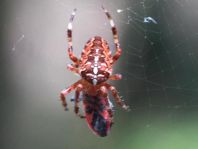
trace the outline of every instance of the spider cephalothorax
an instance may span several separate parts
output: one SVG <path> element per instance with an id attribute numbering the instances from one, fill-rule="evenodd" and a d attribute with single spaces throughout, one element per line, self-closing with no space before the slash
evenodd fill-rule
<path id="1" fill-rule="evenodd" d="M 112 65 L 117 61 L 121 54 L 121 49 L 119 43 L 118 37 L 117 30 L 113 21 L 108 11 L 103 7 L 102 7 L 104 11 L 110 22 L 111 27 L 114 39 L 114 43 L 116 48 L 116 51 L 114 55 L 111 54 L 109 47 L 106 41 L 100 36 L 96 36 L 90 39 L 86 44 L 82 52 L 80 60 L 75 56 L 73 52 L 72 41 L 72 23 L 76 12 L 75 8 L 71 16 L 70 21 L 68 25 L 68 52 L 70 59 L 75 63 L 67 66 L 68 69 L 73 72 L 79 74 L 82 78 L 68 88 L 63 90 L 60 95 L 62 102 L 63 106 L 67 109 L 67 104 L 65 96 L 73 90 L 76 89 L 74 102 L 75 104 L 74 108 L 74 112 L 82 118 L 86 118 L 88 125 L 97 135 L 102 136 L 106 136 L 108 133 L 113 123 L 113 115 L 112 104 L 108 96 L 108 90 L 112 91 L 112 94 L 115 99 L 116 103 L 124 109 L 127 110 L 129 109 L 121 99 L 118 94 L 114 86 L 112 86 L 105 81 L 110 80 L 120 80 L 122 75 L 118 74 L 112 75 Z M 84 108 L 85 116 L 79 114 L 79 104 L 81 97 L 83 102 Z M 82 97 L 79 96 L 82 91 Z"/>

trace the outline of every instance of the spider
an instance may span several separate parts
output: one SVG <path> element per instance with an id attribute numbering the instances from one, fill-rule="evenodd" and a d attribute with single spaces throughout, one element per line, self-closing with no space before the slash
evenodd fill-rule
<path id="1" fill-rule="evenodd" d="M 122 50 L 119 43 L 117 30 L 111 16 L 107 10 L 102 6 L 102 8 L 107 17 L 110 22 L 111 28 L 113 35 L 114 42 L 116 49 L 115 55 L 112 55 L 107 42 L 101 36 L 96 36 L 90 39 L 86 44 L 81 54 L 81 58 L 80 59 L 75 56 L 73 52 L 72 41 L 72 23 L 74 19 L 76 13 L 76 9 L 74 9 L 71 15 L 68 25 L 67 33 L 68 39 L 68 50 L 69 57 L 73 62 L 73 64 L 68 64 L 67 69 L 81 76 L 81 79 L 76 82 L 66 89 L 61 91 L 60 96 L 62 103 L 63 107 L 67 110 L 67 102 L 65 96 L 73 90 L 75 90 L 74 107 L 74 111 L 78 116 L 82 118 L 86 118 L 88 125 L 97 135 L 102 136 L 106 136 L 110 129 L 113 122 L 113 113 L 112 104 L 108 96 L 108 91 L 111 91 L 116 103 L 124 109 L 129 111 L 129 107 L 121 99 L 115 87 L 111 85 L 106 82 L 108 80 L 120 80 L 123 76 L 120 74 L 116 74 L 112 75 L 112 65 L 118 60 L 121 55 Z M 81 98 L 82 98 L 85 116 L 79 113 L 79 103 Z M 82 92 L 82 97 L 79 96 Z"/>

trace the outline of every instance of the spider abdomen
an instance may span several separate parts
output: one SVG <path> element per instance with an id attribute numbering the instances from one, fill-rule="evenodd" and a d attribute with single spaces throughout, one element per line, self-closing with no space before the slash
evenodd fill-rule
<path id="1" fill-rule="evenodd" d="M 109 132 L 113 123 L 113 113 L 108 101 L 109 101 L 108 96 L 107 98 L 96 96 L 91 96 L 87 94 L 85 94 L 85 100 L 83 100 L 85 115 L 86 113 L 86 119 L 88 123 L 88 126 L 98 135 L 102 137 L 105 137 Z"/>
<path id="2" fill-rule="evenodd" d="M 112 71 L 110 63 L 111 59 L 109 47 L 106 41 L 100 37 L 99 36 L 95 36 L 88 41 L 82 53 L 81 74 L 82 78 L 83 78 L 89 82 L 94 85 L 100 84 L 102 82 L 106 81 L 109 77 Z M 87 53 L 86 55 L 84 54 Z"/>

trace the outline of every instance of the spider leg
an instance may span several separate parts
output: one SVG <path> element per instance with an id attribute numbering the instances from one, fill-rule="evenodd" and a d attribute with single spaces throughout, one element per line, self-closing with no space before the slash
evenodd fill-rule
<path id="1" fill-rule="evenodd" d="M 74 111 L 76 114 L 77 115 L 81 118 L 85 118 L 86 117 L 80 114 L 79 113 L 79 105 L 80 99 L 79 101 L 80 93 L 83 89 L 83 88 L 82 84 L 78 84 L 77 89 L 76 87 L 75 98 L 74 102 L 75 101 Z"/>
<path id="2" fill-rule="evenodd" d="M 79 59 L 75 56 L 73 52 L 72 39 L 72 25 L 76 12 L 77 9 L 74 9 L 71 15 L 68 25 L 67 33 L 68 39 L 68 45 L 69 45 L 68 49 L 68 53 L 70 58 L 75 64 L 76 65 L 78 66 L 79 64 Z"/>
<path id="3" fill-rule="evenodd" d="M 74 66 L 75 65 L 69 64 L 67 65 L 67 69 L 75 73 L 79 74 L 79 69 Z"/>
<path id="4" fill-rule="evenodd" d="M 110 103 L 110 102 L 108 98 L 108 91 L 106 87 L 107 86 L 101 86 L 99 90 L 99 96 L 104 97 L 107 102 L 109 105 L 109 106 L 108 109 L 108 110 L 112 110 L 111 107 L 112 109 L 112 105 L 109 104 L 111 104 L 113 103 Z"/>
<path id="5" fill-rule="evenodd" d="M 99 90 L 99 95 L 103 97 L 107 97 L 107 95 L 108 95 L 106 86 L 101 86 Z"/>
<path id="6" fill-rule="evenodd" d="M 62 90 L 60 94 L 60 98 L 62 102 L 62 104 L 65 110 L 68 110 L 67 106 L 67 102 L 65 96 L 70 93 L 70 92 L 76 88 L 79 83 L 79 81 L 75 83 L 66 89 Z"/>
<path id="7" fill-rule="evenodd" d="M 115 87 L 111 85 L 106 83 L 106 87 L 112 92 L 112 96 L 113 96 L 117 104 L 125 110 L 130 111 L 130 110 L 129 106 L 126 105 L 122 99 L 121 101 L 121 98 L 118 94 L 118 92 Z"/>
<path id="8" fill-rule="evenodd" d="M 116 51 L 113 57 L 112 56 L 112 60 L 111 64 L 114 64 L 119 58 L 122 52 L 121 48 L 120 47 L 118 36 L 117 29 L 111 16 L 109 12 L 102 6 L 102 8 L 104 11 L 107 17 L 110 22 L 111 28 L 113 34 L 114 42 L 116 49 Z"/>
<path id="9" fill-rule="evenodd" d="M 108 106 L 106 106 L 108 112 L 112 120 L 113 120 L 113 109 L 112 111 L 113 107 L 113 106 L 111 102 L 108 97 L 108 91 L 106 87 L 107 86 L 101 86 L 99 90 L 99 95 L 105 98 L 106 102 Z"/>
<path id="10" fill-rule="evenodd" d="M 115 75 L 111 75 L 109 78 L 109 80 L 118 80 L 122 79 L 122 75 L 120 74 L 113 74 Z"/>

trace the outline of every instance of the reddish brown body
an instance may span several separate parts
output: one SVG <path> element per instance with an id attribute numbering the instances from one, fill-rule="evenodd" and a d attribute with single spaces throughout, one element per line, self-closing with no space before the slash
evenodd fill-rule
<path id="1" fill-rule="evenodd" d="M 96 36 L 89 40 L 85 46 L 81 56 L 80 71 L 82 78 L 86 80 L 91 84 L 95 86 L 99 85 L 109 79 L 109 77 L 112 72 L 111 64 L 110 63 L 111 59 L 111 55 L 108 44 L 105 40 L 98 36 Z M 111 127 L 113 122 L 112 121 L 113 116 L 112 107 L 110 107 L 108 97 L 103 97 L 101 96 L 96 88 L 90 87 L 90 90 L 86 90 L 85 94 L 83 96 L 83 103 L 84 107 L 85 115 L 88 125 L 97 135 L 102 136 L 106 136 L 110 130 Z"/>
<path id="2" fill-rule="evenodd" d="M 83 101 L 84 108 L 86 120 L 90 129 L 91 129 L 98 135 L 102 137 L 106 136 L 110 131 L 110 129 L 113 123 L 113 115 L 112 108 L 109 103 L 107 98 L 96 96 L 85 95 L 84 97 L 85 97 Z"/>
<path id="3" fill-rule="evenodd" d="M 98 36 L 95 37 L 89 40 L 85 46 L 81 56 L 80 73 L 82 77 L 90 83 L 96 85 L 97 85 L 107 80 L 112 72 L 112 67 L 110 63 L 112 57 L 110 52 L 109 47 L 106 41 L 100 37 Z"/>
<path id="4" fill-rule="evenodd" d="M 74 109 L 75 113 L 82 118 L 86 118 L 89 127 L 98 135 L 102 137 L 106 136 L 110 130 L 113 123 L 113 115 L 112 104 L 108 96 L 108 90 L 112 92 L 112 96 L 115 98 L 115 102 L 124 109 L 127 110 L 129 109 L 121 99 L 119 96 L 117 91 L 114 86 L 111 85 L 106 82 L 108 80 L 121 80 L 121 74 L 116 74 L 112 75 L 112 65 L 117 61 L 120 56 L 122 51 L 120 47 L 116 28 L 112 19 L 110 15 L 107 10 L 103 8 L 104 11 L 110 22 L 114 39 L 114 43 L 116 48 L 116 53 L 112 56 L 109 47 L 107 43 L 102 37 L 96 36 L 90 39 L 86 44 L 82 52 L 80 60 L 75 56 L 73 52 L 72 41 L 72 24 L 75 14 L 76 10 L 75 8 L 71 16 L 70 21 L 68 25 L 68 42 L 69 46 L 68 51 L 70 59 L 75 63 L 66 67 L 71 71 L 80 75 L 82 78 L 78 81 L 66 89 L 62 90 L 60 95 L 62 102 L 63 106 L 67 109 L 67 104 L 65 96 L 73 90 L 75 90 Z M 82 93 L 82 98 L 84 109 L 84 115 L 79 114 L 80 93 Z"/>

